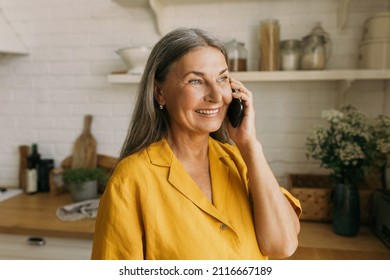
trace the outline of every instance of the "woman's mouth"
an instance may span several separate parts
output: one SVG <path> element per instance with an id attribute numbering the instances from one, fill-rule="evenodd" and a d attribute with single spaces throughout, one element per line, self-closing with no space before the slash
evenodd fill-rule
<path id="1" fill-rule="evenodd" d="M 219 107 L 218 109 L 205 109 L 195 110 L 195 112 L 196 112 L 203 115 L 211 115 L 216 114 L 220 111 Z"/>

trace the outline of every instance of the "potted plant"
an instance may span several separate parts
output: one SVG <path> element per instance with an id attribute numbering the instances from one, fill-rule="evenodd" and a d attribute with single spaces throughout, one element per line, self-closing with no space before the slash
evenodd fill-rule
<path id="1" fill-rule="evenodd" d="M 353 236 L 357 234 L 360 226 L 360 208 L 358 188 L 358 184 L 362 182 L 366 173 L 372 165 L 375 154 L 374 150 L 375 146 L 372 136 L 369 122 L 365 115 L 352 106 L 348 105 L 339 110 L 328 110 L 323 112 L 322 117 L 326 120 L 328 125 L 326 128 L 322 126 L 315 126 L 306 139 L 307 157 L 321 161 L 321 166 L 329 170 L 334 183 L 332 195 L 332 222 L 335 233 L 347 236 Z"/>
<path id="2" fill-rule="evenodd" d="M 98 184 L 105 184 L 107 179 L 107 174 L 105 170 L 101 168 L 68 168 L 63 171 L 62 175 L 62 179 L 65 184 L 69 190 L 72 196 L 73 201 L 80 201 L 89 199 L 93 199 L 98 197 Z"/>

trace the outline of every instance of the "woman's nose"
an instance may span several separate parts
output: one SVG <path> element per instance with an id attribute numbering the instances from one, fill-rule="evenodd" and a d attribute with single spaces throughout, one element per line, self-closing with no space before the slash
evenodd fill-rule
<path id="1" fill-rule="evenodd" d="M 217 85 L 213 84 L 208 86 L 208 91 L 205 97 L 208 102 L 212 102 L 216 103 L 221 101 L 223 97 L 223 89 Z"/>

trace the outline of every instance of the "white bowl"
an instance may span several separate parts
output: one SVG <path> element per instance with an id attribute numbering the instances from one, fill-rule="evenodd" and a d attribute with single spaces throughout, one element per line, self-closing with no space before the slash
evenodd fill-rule
<path id="1" fill-rule="evenodd" d="M 116 53 L 120 56 L 122 60 L 128 68 L 128 73 L 133 74 L 141 74 L 143 71 L 150 53 L 151 49 L 147 47 L 125 47 L 127 48 L 122 48 L 116 51 Z"/>

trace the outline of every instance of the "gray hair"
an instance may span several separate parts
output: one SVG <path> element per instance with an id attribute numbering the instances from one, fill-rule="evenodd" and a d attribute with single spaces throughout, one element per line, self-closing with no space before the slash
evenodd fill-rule
<path id="1" fill-rule="evenodd" d="M 167 135 L 169 124 L 169 117 L 167 111 L 159 109 L 159 105 L 154 96 L 155 83 L 163 83 L 173 64 L 188 53 L 197 48 L 209 46 L 219 49 L 224 56 L 228 65 L 228 59 L 226 50 L 224 44 L 218 38 L 207 32 L 196 28 L 178 28 L 165 35 L 153 48 L 147 62 L 139 84 L 136 102 L 129 129 L 123 145 L 119 160 L 127 156 L 142 150 L 151 144 L 160 140 Z M 211 133 L 212 137 L 224 143 L 231 142 L 226 127 L 224 122 L 218 131 Z"/>

